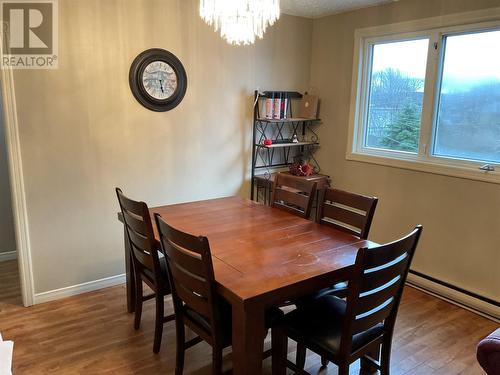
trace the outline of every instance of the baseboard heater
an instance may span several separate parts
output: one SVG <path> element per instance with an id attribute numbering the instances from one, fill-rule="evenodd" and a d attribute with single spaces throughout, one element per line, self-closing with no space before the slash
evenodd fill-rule
<path id="1" fill-rule="evenodd" d="M 500 321 L 500 302 L 456 286 L 414 270 L 410 270 L 407 281 L 408 284 L 429 293 L 465 308 L 473 311 L 496 321 Z"/>

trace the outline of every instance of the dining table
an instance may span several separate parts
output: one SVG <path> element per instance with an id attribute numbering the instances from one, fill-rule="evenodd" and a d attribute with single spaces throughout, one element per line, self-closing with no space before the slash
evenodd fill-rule
<path id="1" fill-rule="evenodd" d="M 322 224 L 293 215 L 288 212 L 240 197 L 226 197 L 214 199 L 149 208 L 152 216 L 157 212 L 170 225 L 182 231 L 208 237 L 212 255 L 217 291 L 232 307 L 232 343 L 233 373 L 237 375 L 261 375 L 265 333 L 265 313 L 267 309 L 296 299 L 349 278 L 359 248 L 378 246 L 376 244 Z M 134 277 L 131 264 L 130 246 L 125 232 L 125 250 L 128 312 L 134 312 Z"/>

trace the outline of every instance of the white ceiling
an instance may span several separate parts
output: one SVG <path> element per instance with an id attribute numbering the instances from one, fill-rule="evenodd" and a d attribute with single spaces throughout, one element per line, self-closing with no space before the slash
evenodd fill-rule
<path id="1" fill-rule="evenodd" d="M 280 3 L 282 13 L 311 18 L 316 18 L 338 13 L 344 12 L 365 7 L 389 3 L 398 0 L 281 0 Z"/>

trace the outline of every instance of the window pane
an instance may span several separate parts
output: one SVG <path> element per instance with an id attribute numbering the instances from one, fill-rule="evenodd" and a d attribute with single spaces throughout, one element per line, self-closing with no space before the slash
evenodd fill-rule
<path id="1" fill-rule="evenodd" d="M 417 153 L 419 141 L 428 49 L 429 39 L 424 39 L 380 44 L 373 45 L 373 55 L 365 138 L 365 146 L 370 147 Z"/>
<path id="2" fill-rule="evenodd" d="M 446 37 L 446 46 L 435 141 L 434 150 L 434 155 L 494 162 L 500 162 L 500 31 L 493 31 L 462 35 L 450 36 Z"/>

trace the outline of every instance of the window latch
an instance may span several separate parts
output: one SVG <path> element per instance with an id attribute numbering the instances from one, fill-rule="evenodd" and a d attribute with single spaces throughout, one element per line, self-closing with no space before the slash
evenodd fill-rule
<path id="1" fill-rule="evenodd" d="M 495 171 L 495 166 L 494 166 L 490 164 L 485 164 L 481 166 L 480 165 L 479 169 L 486 172 L 491 172 Z"/>

